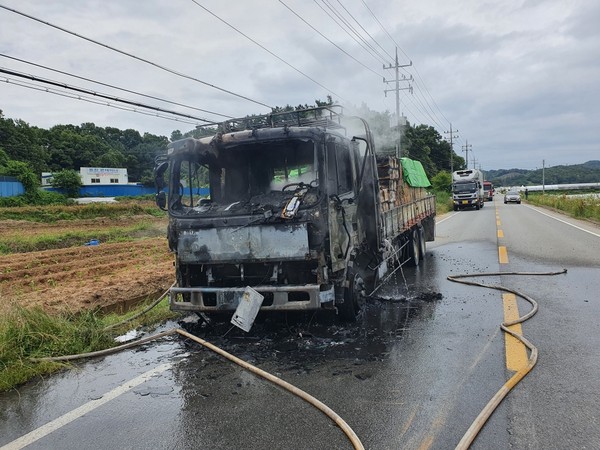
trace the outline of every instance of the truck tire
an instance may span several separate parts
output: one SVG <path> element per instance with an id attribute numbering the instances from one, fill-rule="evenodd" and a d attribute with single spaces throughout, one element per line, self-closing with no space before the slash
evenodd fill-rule
<path id="1" fill-rule="evenodd" d="M 344 288 L 344 302 L 337 305 L 339 317 L 346 322 L 355 322 L 360 312 L 365 307 L 364 284 L 362 277 L 352 269 L 348 269 L 347 278 L 348 286 Z"/>
<path id="2" fill-rule="evenodd" d="M 415 267 L 419 266 L 420 260 L 420 244 L 419 233 L 417 229 L 413 229 L 411 235 L 410 241 L 408 245 L 409 261 L 409 265 Z"/>

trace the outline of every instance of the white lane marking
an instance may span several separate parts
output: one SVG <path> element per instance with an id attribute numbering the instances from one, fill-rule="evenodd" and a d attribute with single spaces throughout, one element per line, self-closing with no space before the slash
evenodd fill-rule
<path id="1" fill-rule="evenodd" d="M 600 237 L 600 234 L 598 234 L 580 227 L 561 219 L 555 217 L 549 214 L 543 212 L 539 210 L 528 205 L 523 205 L 541 214 L 558 221 L 585 232 L 597 237 Z"/>
<path id="2" fill-rule="evenodd" d="M 21 449 L 44 437 L 62 427 L 108 402 L 135 387 L 145 382 L 152 377 L 165 371 L 171 368 L 172 364 L 167 363 L 150 370 L 108 392 L 98 399 L 93 400 L 40 427 L 21 437 L 1 447 L 0 450 L 14 450 Z"/>
<path id="3" fill-rule="evenodd" d="M 453 217 L 458 214 L 458 212 L 454 212 L 453 214 L 445 218 L 438 221 L 436 221 L 436 225 L 441 223 Z"/>

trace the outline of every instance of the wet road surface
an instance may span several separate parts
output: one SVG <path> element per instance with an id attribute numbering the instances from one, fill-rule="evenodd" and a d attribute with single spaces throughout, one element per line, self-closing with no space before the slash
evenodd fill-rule
<path id="1" fill-rule="evenodd" d="M 165 324 L 165 328 L 179 325 L 235 355 L 303 389 L 333 409 L 353 428 L 367 449 L 453 449 L 480 411 L 513 372 L 506 368 L 505 343 L 499 325 L 504 316 L 501 292 L 451 283 L 446 276 L 473 272 L 570 270 L 558 277 L 488 277 L 479 281 L 507 285 L 529 294 L 540 301 L 540 312 L 523 325 L 525 335 L 539 347 L 540 362 L 500 406 L 471 447 L 481 449 L 530 448 L 599 448 L 600 387 L 599 314 L 600 271 L 597 259 L 600 237 L 574 229 L 561 231 L 564 224 L 545 217 L 524 206 L 495 203 L 479 211 L 452 213 L 438 224 L 436 242 L 429 243 L 426 261 L 416 269 L 405 269 L 371 299 L 359 324 L 341 325 L 330 314 L 281 315 L 259 319 L 249 335 L 222 322 L 208 326 L 192 319 L 183 324 Z M 176 336 L 112 356 L 78 363 L 77 367 L 0 395 L 0 446 L 10 443 L 61 417 L 89 404 L 64 425 L 59 423 L 29 445 L 31 449 L 165 448 L 172 449 L 341 449 L 352 448 L 347 438 L 329 418 L 298 398 L 196 344 Z M 93 404 L 129 381 L 148 372 L 148 378 L 99 405 Z M 499 246 L 507 246 L 509 261 L 499 264 Z M 529 309 L 525 302 L 517 302 L 522 315 Z"/>

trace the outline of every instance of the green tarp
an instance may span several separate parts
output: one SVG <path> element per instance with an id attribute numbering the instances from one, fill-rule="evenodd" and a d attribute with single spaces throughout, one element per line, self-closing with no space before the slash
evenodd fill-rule
<path id="1" fill-rule="evenodd" d="M 418 161 L 409 159 L 410 158 L 400 158 L 402 167 L 403 177 L 404 181 L 411 187 L 427 187 L 431 186 L 431 185 L 423 168 L 422 164 Z"/>

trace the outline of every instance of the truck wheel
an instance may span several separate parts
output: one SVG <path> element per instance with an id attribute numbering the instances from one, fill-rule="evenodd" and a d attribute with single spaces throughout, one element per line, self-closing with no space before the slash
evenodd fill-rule
<path id="1" fill-rule="evenodd" d="M 419 237 L 419 248 L 420 260 L 424 260 L 426 256 L 426 245 L 425 232 L 423 227 L 419 227 L 418 231 Z"/>
<path id="2" fill-rule="evenodd" d="M 339 315 L 342 320 L 348 322 L 355 322 L 360 311 L 364 308 L 365 302 L 364 290 L 365 288 L 362 277 L 351 269 L 349 269 L 347 275 L 348 287 L 344 288 L 344 299 L 343 303 L 337 305 Z"/>
<path id="3" fill-rule="evenodd" d="M 409 265 L 415 267 L 419 265 L 420 261 L 420 242 L 418 230 L 414 229 L 411 234 L 411 240 L 408 245 L 409 253 Z"/>

